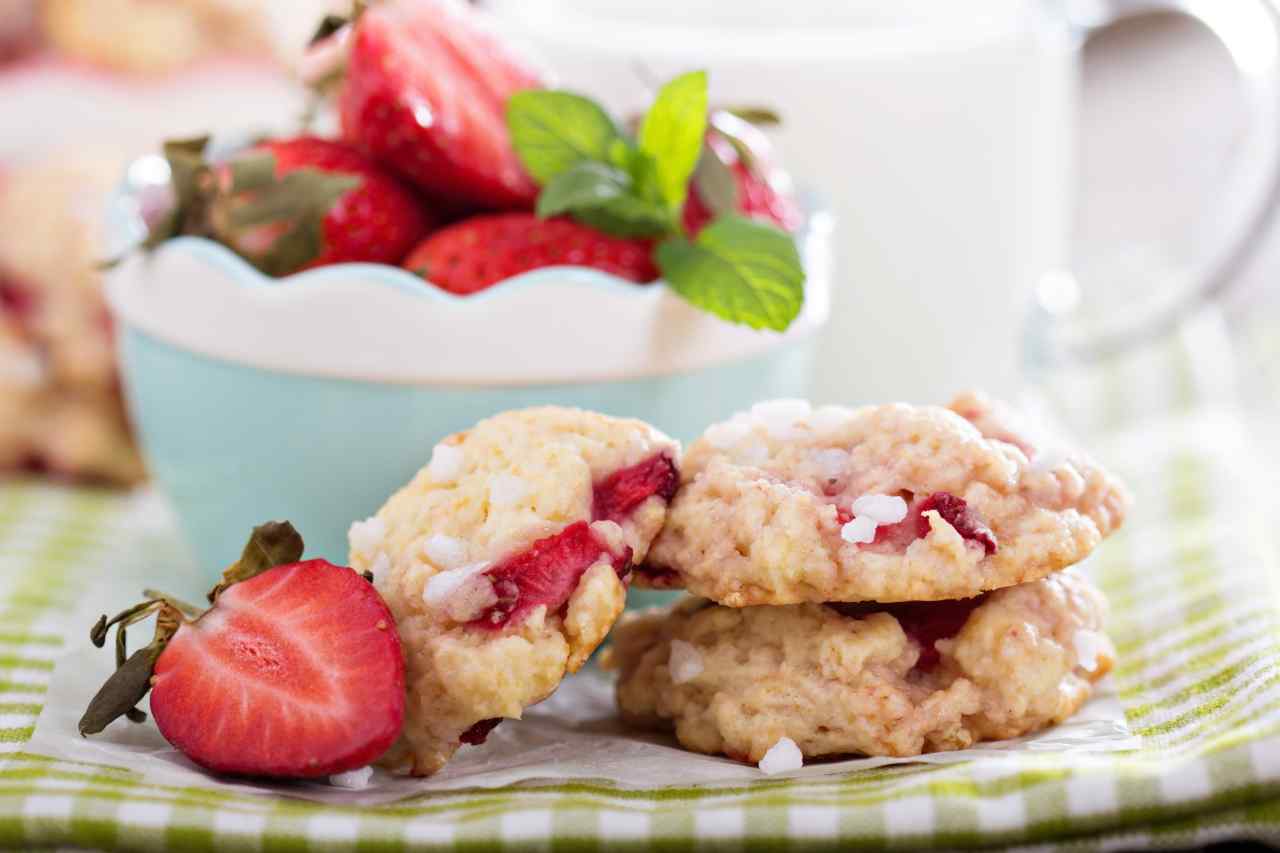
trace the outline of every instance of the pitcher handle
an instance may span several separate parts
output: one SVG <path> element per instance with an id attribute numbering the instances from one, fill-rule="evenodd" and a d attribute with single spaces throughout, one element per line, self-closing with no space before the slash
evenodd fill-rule
<path id="1" fill-rule="evenodd" d="M 1166 268 L 1157 275 L 1152 296 L 1105 317 L 1082 317 L 1078 289 L 1071 274 L 1059 271 L 1048 274 L 1040 284 L 1037 305 L 1050 327 L 1053 346 L 1077 358 L 1105 357 L 1168 332 L 1199 307 L 1223 295 L 1239 280 L 1242 267 L 1266 234 L 1280 202 L 1280 15 L 1269 0 L 1085 0 L 1068 4 L 1068 18 L 1088 36 L 1103 26 L 1151 12 L 1174 12 L 1199 20 L 1220 40 L 1233 59 L 1252 122 L 1210 213 L 1189 239 L 1164 247 L 1170 256 Z"/>

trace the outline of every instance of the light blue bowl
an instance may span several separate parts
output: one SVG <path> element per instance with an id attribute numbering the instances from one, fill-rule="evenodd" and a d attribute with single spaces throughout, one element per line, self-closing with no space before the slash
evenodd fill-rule
<path id="1" fill-rule="evenodd" d="M 566 370 L 586 375 L 583 380 L 500 382 L 410 381 L 394 344 L 377 353 L 379 338 L 364 325 L 351 327 L 368 341 L 354 351 L 364 362 L 348 376 L 333 375 L 345 362 L 310 371 L 306 347 L 279 346 L 270 358 L 254 355 L 254 342 L 277 334 L 288 339 L 290 323 L 336 322 L 331 315 L 345 305 L 336 289 L 358 282 L 361 303 L 393 298 L 412 309 L 425 302 L 440 336 L 456 325 L 498 323 L 511 304 L 533 304 L 545 292 L 566 303 L 545 306 L 558 314 L 599 296 L 624 300 L 621 310 L 686 311 L 683 303 L 646 309 L 660 294 L 581 267 L 534 271 L 470 299 L 445 294 L 398 268 L 351 264 L 322 268 L 279 280 L 267 279 L 223 247 L 205 240 L 182 238 L 165 245 L 152 259 L 134 258 L 113 273 L 108 290 L 119 330 L 118 351 L 127 402 L 151 473 L 170 500 L 197 560 L 212 579 L 237 556 L 249 529 L 267 519 L 291 519 L 306 539 L 309 555 L 345 563 L 348 550 L 346 534 L 351 522 L 371 515 L 428 460 L 438 440 L 500 411 L 544 404 L 573 406 L 646 420 L 672 436 L 688 442 L 709 425 L 763 398 L 807 396 L 816 330 L 825 318 L 825 291 L 812 290 L 807 332 L 784 336 L 746 356 L 714 360 L 689 369 L 652 370 L 637 364 L 634 377 L 594 376 L 591 351 L 583 351 Z M 507 359 L 533 358 L 528 342 L 497 336 L 461 336 L 441 355 L 442 370 L 470 364 L 479 348 L 505 347 Z M 316 356 L 332 355 L 318 348 L 336 336 L 332 330 L 317 342 Z M 388 379 L 376 376 L 380 358 L 388 366 Z M 136 231 L 136 222 L 117 218 L 117 226 Z"/>
<path id="2" fill-rule="evenodd" d="M 681 375 L 616 382 L 463 389 L 310 377 L 247 366 L 191 353 L 126 326 L 118 345 L 127 399 L 151 473 L 172 502 L 196 556 L 212 578 L 236 557 L 248 530 L 265 519 L 288 518 L 303 532 L 310 554 L 345 563 L 350 522 L 371 515 L 429 459 L 432 447 L 443 437 L 502 410 L 547 404 L 574 406 L 646 420 L 674 437 L 690 441 L 708 425 L 762 398 L 805 395 L 813 346 L 807 340 L 784 346 L 763 357 Z"/>

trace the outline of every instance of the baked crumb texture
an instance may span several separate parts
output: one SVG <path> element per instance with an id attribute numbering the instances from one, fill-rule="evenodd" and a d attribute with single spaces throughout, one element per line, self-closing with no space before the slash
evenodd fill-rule
<path id="1" fill-rule="evenodd" d="M 525 708 L 551 695 L 563 678 L 586 662 L 623 610 L 632 562 L 642 560 L 665 518 L 667 503 L 678 481 L 679 445 L 644 423 L 570 409 L 547 407 L 502 413 L 446 439 L 432 451 L 431 461 L 372 518 L 351 527 L 351 566 L 369 572 L 396 617 L 406 656 L 408 701 L 404 735 L 383 762 L 424 776 L 438 771 L 463 743 L 480 743 L 500 718 L 519 718 Z"/>
<path id="2" fill-rule="evenodd" d="M 907 756 L 968 747 L 980 741 L 1011 738 L 1046 728 L 1075 714 L 1113 664 L 1114 649 L 1102 630 L 1106 606 L 1102 594 L 1082 575 L 1070 568 L 1051 577 L 991 592 L 974 601 L 855 607 L 808 604 L 734 609 L 691 597 L 669 610 L 627 615 L 617 626 L 604 665 L 618 671 L 617 701 L 625 721 L 640 728 L 671 729 L 685 748 L 756 763 L 784 737 L 796 743 L 806 758 L 839 755 Z"/>

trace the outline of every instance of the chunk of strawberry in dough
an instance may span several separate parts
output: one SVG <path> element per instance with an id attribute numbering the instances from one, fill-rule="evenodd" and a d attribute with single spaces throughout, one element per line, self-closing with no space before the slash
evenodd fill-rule
<path id="1" fill-rule="evenodd" d="M 586 521 L 571 524 L 558 534 L 536 541 L 527 549 L 507 559 L 486 573 L 499 600 L 474 621 L 475 625 L 496 629 L 504 628 L 513 623 L 518 623 L 523 616 L 536 607 L 545 605 L 550 613 L 558 613 L 577 587 L 579 581 L 589 568 L 602 561 L 608 561 L 620 578 L 624 577 L 630 568 L 631 548 L 624 546 L 622 552 L 615 554 L 596 538 Z"/>

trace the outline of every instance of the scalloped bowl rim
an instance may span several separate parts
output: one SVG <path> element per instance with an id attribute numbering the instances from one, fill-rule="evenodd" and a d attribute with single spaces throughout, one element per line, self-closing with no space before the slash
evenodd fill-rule
<path id="1" fill-rule="evenodd" d="M 831 216 L 824 207 L 805 198 L 808 217 L 794 237 L 806 272 L 805 303 L 793 324 L 783 333 L 731 323 L 689 304 L 660 279 L 640 284 L 592 267 L 571 264 L 543 267 L 508 277 L 481 291 L 465 295 L 453 294 L 399 266 L 376 263 L 339 263 L 272 278 L 229 248 L 208 238 L 185 235 L 169 239 L 147 253 L 137 250 L 147 231 L 141 218 L 139 188 L 147 179 L 134 173 L 132 163 L 108 210 L 108 230 L 113 251 L 126 259 L 107 279 L 107 298 L 114 314 L 128 326 L 177 347 L 212 358 L 281 372 L 364 381 L 452 386 L 514 386 L 624 380 L 684 374 L 757 356 L 812 334 L 824 325 L 829 309 Z M 529 317 L 550 307 L 552 320 L 530 332 Z M 617 325 L 598 320 L 627 317 L 620 335 Z M 352 302 L 356 287 L 367 297 Z M 314 339 L 331 342 L 327 347 L 314 347 Z"/>
<path id="2" fill-rule="evenodd" d="M 569 281 L 576 286 L 614 290 L 621 287 L 626 299 L 652 299 L 659 288 L 668 286 L 662 278 L 641 284 L 589 266 L 567 264 L 542 267 L 502 279 L 483 290 L 465 295 L 453 293 L 414 273 L 394 265 L 364 262 L 346 262 L 318 267 L 279 277 L 272 277 L 257 269 L 229 248 L 208 238 L 184 235 L 166 241 L 157 251 L 187 249 L 222 267 L 245 289 L 261 288 L 269 292 L 286 287 L 295 290 L 326 285 L 329 281 L 345 281 L 354 276 L 416 297 L 443 304 L 480 305 L 506 298 L 518 288 L 536 287 L 545 280 Z"/>

